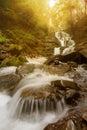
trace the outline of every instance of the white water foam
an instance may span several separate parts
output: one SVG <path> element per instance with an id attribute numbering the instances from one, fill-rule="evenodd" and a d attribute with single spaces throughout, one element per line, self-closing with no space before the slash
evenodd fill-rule
<path id="1" fill-rule="evenodd" d="M 40 69 L 35 69 L 34 72 L 24 77 L 18 85 L 17 88 L 21 88 L 24 87 L 22 88 L 31 87 L 35 87 L 36 88 L 37 87 L 38 88 L 42 86 L 42 87 L 49 84 L 50 86 L 50 82 L 56 80 L 65 80 L 72 81 L 72 79 L 71 79 L 66 76 L 67 77 L 63 76 L 57 76 L 59 75 L 55 74 L 56 75 L 50 74 Z"/>
<path id="2" fill-rule="evenodd" d="M 56 113 L 52 112 L 47 112 L 44 116 L 42 120 L 39 120 L 39 122 L 35 122 L 31 121 L 31 122 L 26 118 L 28 117 L 22 118 L 24 119 L 14 118 L 10 116 L 11 115 L 18 109 L 16 109 L 18 104 L 20 101 L 21 100 L 20 95 L 22 91 L 23 90 L 27 88 L 35 88 L 39 89 L 39 88 L 47 85 L 51 85 L 50 84 L 51 81 L 59 79 L 72 80 L 72 79 L 67 78 L 67 77 L 55 75 L 50 74 L 39 69 L 35 69 L 35 71 L 33 73 L 29 74 L 21 80 L 21 81 L 18 85 L 18 89 L 14 96 L 15 97 L 11 97 L 7 95 L 4 93 L 0 93 L 0 100 L 1 98 L 0 103 L 0 130 L 20 130 L 18 129 L 25 130 L 43 130 L 46 125 L 50 123 L 52 123 L 60 119 L 65 116 L 66 113 L 68 108 L 66 107 L 58 116 Z M 39 65 L 41 61 L 37 62 L 34 61 L 34 64 L 38 64 L 39 62 Z M 59 105 L 60 103 L 58 105 L 59 107 L 57 108 L 61 110 L 61 105 Z M 10 112 L 10 115 L 9 114 Z"/>
<path id="3" fill-rule="evenodd" d="M 33 58 L 26 57 L 27 60 L 29 64 L 35 64 L 40 65 L 44 63 L 47 59 L 44 57 L 39 57 L 35 58 L 37 57 Z"/>
<path id="4" fill-rule="evenodd" d="M 61 54 L 62 55 L 66 55 L 71 53 L 75 51 L 75 41 L 71 39 L 71 37 L 68 33 L 61 31 L 55 33 L 55 37 L 57 38 L 60 43 L 61 47 L 57 48 L 54 48 L 54 55 Z M 62 51 L 61 53 L 61 49 L 63 49 Z"/>
<path id="5" fill-rule="evenodd" d="M 40 101 L 37 101 L 38 103 L 35 103 L 36 101 L 34 101 L 34 103 L 33 103 L 33 99 L 31 99 L 31 97 L 29 99 L 22 100 L 21 95 L 24 90 L 29 89 L 30 92 L 33 89 L 34 91 L 37 91 L 37 89 L 43 88 L 41 88 L 51 84 L 51 81 L 62 79 L 64 80 L 64 79 L 67 79 L 67 80 L 73 80 L 63 76 L 53 75 L 43 71 L 43 70 L 40 70 L 40 69 L 35 69 L 35 71 L 32 73 L 24 77 L 20 82 L 17 87 L 18 88 L 17 92 L 15 94 L 12 100 L 11 105 L 10 105 L 10 113 L 12 113 L 12 116 L 15 115 L 16 112 L 17 110 L 19 111 L 18 114 L 20 115 L 21 113 L 23 106 L 25 104 L 25 102 L 28 102 L 28 104 L 33 104 L 34 105 L 34 103 L 35 103 L 35 106 L 36 106 L 36 104 L 40 103 L 41 104 Z M 61 107 L 62 110 L 61 104 L 58 106 Z M 37 109 L 38 109 L 38 106 L 37 106 Z M 22 103 L 20 104 L 20 102 Z M 32 108 L 30 108 L 32 110 Z M 27 107 L 27 106 L 24 106 Z M 31 102 L 29 103 L 29 102 Z M 26 104 L 27 105 L 27 103 Z M 19 108 L 19 107 L 21 107 Z M 21 102 L 22 101 L 22 102 Z M 44 105 L 45 106 L 45 105 Z M 36 116 L 35 117 L 36 117 Z"/>
<path id="6" fill-rule="evenodd" d="M 65 114 L 67 110 L 64 110 L 62 114 L 57 117 L 54 113 L 50 113 L 46 114 L 43 120 L 39 122 L 30 122 L 26 119 L 22 120 L 18 119 L 14 119 L 9 116 L 9 110 L 8 105 L 11 99 L 11 97 L 7 95 L 3 94 L 5 93 L 0 93 L 0 97 L 1 101 L 0 99 L 0 104 L 2 104 L 2 100 L 4 105 L 0 105 L 0 130 L 20 130 L 18 129 L 25 130 L 32 130 L 30 129 L 35 130 L 43 130 L 46 125 L 53 122 L 57 121 L 57 120 L 62 118 Z"/>
<path id="7" fill-rule="evenodd" d="M 8 67 L 4 67 L 0 68 L 0 76 L 9 75 L 10 74 L 14 74 L 16 72 L 16 68 L 18 67 L 12 66 Z"/>

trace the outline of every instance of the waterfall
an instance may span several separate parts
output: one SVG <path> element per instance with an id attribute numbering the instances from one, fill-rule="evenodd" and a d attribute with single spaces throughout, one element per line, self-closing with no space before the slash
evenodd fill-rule
<path id="1" fill-rule="evenodd" d="M 60 43 L 60 47 L 56 48 L 54 48 L 54 55 L 60 55 L 58 54 L 62 55 L 66 55 L 73 52 L 75 48 L 75 41 L 71 39 L 71 37 L 68 33 L 61 31 L 55 33 L 55 37 L 57 38 Z"/>
<path id="2" fill-rule="evenodd" d="M 9 96 L 5 93 L 0 93 L 0 118 L 1 116 L 0 121 L 0 130 L 17 130 L 21 129 L 22 130 L 43 130 L 46 125 L 52 122 L 54 122 L 60 119 L 66 114 L 67 110 L 68 109 L 63 109 L 62 113 L 60 112 L 61 113 L 57 115 L 52 112 L 51 113 L 47 112 L 46 115 L 44 112 L 43 116 L 44 114 L 43 120 L 38 120 L 38 114 L 37 115 L 36 117 L 34 112 L 31 118 L 31 120 L 29 118 L 27 118 L 27 114 L 25 117 L 24 115 L 22 119 L 17 118 L 19 117 L 13 118 L 9 116 L 9 113 L 12 114 L 12 111 L 10 111 L 8 106 L 12 105 L 10 103 L 10 101 L 13 101 L 13 98 Z M 17 102 L 15 102 L 15 106 L 13 107 L 13 111 L 17 104 Z M 32 102 L 31 111 L 33 108 L 32 109 L 33 104 L 33 100 L 32 98 Z M 34 116 L 36 119 L 37 117 L 37 121 L 38 122 L 35 122 Z M 44 107 L 46 103 L 44 99 Z M 22 102 L 21 107 L 23 104 Z M 63 98 L 62 101 L 63 103 Z M 37 100 L 36 103 L 37 105 Z M 40 114 L 39 117 L 40 119 Z M 34 119 L 34 120 L 32 120 L 33 118 Z M 60 108 L 61 110 L 61 107 Z"/>
<path id="3" fill-rule="evenodd" d="M 17 87 L 18 89 L 13 97 L 12 101 L 11 102 L 9 107 L 10 111 L 10 115 L 13 117 L 19 118 L 27 115 L 28 118 L 33 121 L 37 121 L 43 119 L 46 114 L 50 112 L 53 113 L 55 113 L 55 115 L 61 114 L 66 107 L 64 100 L 62 96 L 63 95 L 55 95 L 52 89 L 54 89 L 49 85 L 51 85 L 51 81 L 59 79 L 64 79 L 65 77 L 63 76 L 53 75 L 43 71 L 43 70 L 38 69 L 34 69 L 36 70 L 32 73 L 24 77 L 18 85 Z M 53 98 L 50 97 L 53 96 Z M 68 80 L 70 80 L 69 78 Z"/>
<path id="4" fill-rule="evenodd" d="M 60 80 L 73 80 L 64 76 L 58 76 L 58 74 L 51 74 L 45 71 L 44 70 L 44 69 L 39 68 L 41 61 L 41 59 L 37 60 L 36 59 L 34 60 L 28 58 L 29 62 L 28 64 L 32 64 L 32 62 L 36 64 L 36 66 L 35 70 L 31 73 L 25 75 L 22 79 L 17 86 L 15 91 L 13 97 L 8 96 L 0 93 L 0 104 L 2 104 L 0 107 L 0 116 L 2 117 L 0 120 L 0 130 L 10 130 L 8 129 L 15 130 L 20 130 L 18 129 L 25 130 L 42 130 L 49 124 L 55 122 L 59 120 L 65 116 L 68 110 L 68 108 L 62 95 L 63 94 L 58 93 L 58 92 L 56 93 L 54 88 L 51 85 L 51 81 Z M 13 68 L 12 69 L 12 73 L 14 73 Z M 43 61 L 45 60 L 44 58 Z"/>
<path id="5" fill-rule="evenodd" d="M 55 47 L 54 50 L 54 55 L 60 55 L 60 46 L 59 48 Z"/>
<path id="6" fill-rule="evenodd" d="M 51 112 L 52 113 L 57 114 L 57 115 L 63 112 L 66 107 L 65 106 L 65 102 L 62 101 L 65 99 L 62 99 L 59 101 L 54 102 L 49 99 L 34 99 L 34 97 L 29 97 L 25 99 L 21 99 L 21 97 L 16 104 L 16 105 L 12 107 L 12 111 L 10 111 L 12 117 L 13 114 L 13 117 L 19 118 L 22 117 L 20 118 L 25 117 L 29 118 L 27 119 L 29 120 L 33 122 L 33 121 L 37 122 L 42 120 L 46 114 Z"/>

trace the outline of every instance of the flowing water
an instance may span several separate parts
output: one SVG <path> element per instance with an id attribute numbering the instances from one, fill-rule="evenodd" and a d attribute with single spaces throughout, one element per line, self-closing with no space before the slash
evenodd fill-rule
<path id="1" fill-rule="evenodd" d="M 0 93 L 0 130 L 17 130 L 21 129 L 22 130 L 32 130 L 30 129 L 35 130 L 43 130 L 44 127 L 49 123 L 55 120 L 53 119 L 56 119 L 56 115 L 52 113 L 47 113 L 43 120 L 44 121 L 34 122 L 29 122 L 28 119 L 24 118 L 25 119 L 21 120 L 17 118 L 16 119 L 14 118 L 10 118 L 8 111 L 9 111 L 8 106 L 10 101 L 12 100 L 11 97 L 10 97 L 4 93 Z M 62 117 L 64 113 L 62 113 L 61 117 L 57 117 L 60 118 Z"/>
<path id="2" fill-rule="evenodd" d="M 16 73 L 15 72 L 17 67 L 16 67 L 10 66 L 12 67 L 2 67 L 0 70 L 0 76 L 2 76 L 12 74 Z"/>
<path id="3" fill-rule="evenodd" d="M 75 52 L 75 41 L 71 39 L 71 36 L 67 33 L 62 31 L 60 32 L 61 31 L 55 33 L 55 35 L 56 39 L 57 38 L 60 43 L 60 47 L 56 48 L 54 48 L 54 55 L 61 55 L 59 54 L 63 55 L 66 55 L 73 52 L 74 50 Z"/>
<path id="4" fill-rule="evenodd" d="M 63 76 L 53 75 L 46 72 L 38 68 L 39 69 L 35 69 L 33 73 L 27 74 L 20 82 L 17 87 L 18 88 L 15 93 L 13 97 L 8 96 L 6 93 L 0 93 L 0 130 L 20 130 L 18 129 L 25 130 L 43 130 L 46 125 L 53 122 L 57 121 L 62 118 L 66 115 L 68 109 L 62 96 L 61 98 L 60 99 L 55 102 L 51 101 L 49 98 L 45 98 L 48 96 L 49 92 L 49 90 L 48 89 L 45 93 L 43 87 L 50 86 L 52 80 L 63 79 L 72 80 L 68 78 Z M 29 91 L 29 95 L 22 96 L 22 94 L 25 90 Z M 70 128 L 72 124 L 73 127 L 73 123 L 69 121 L 68 126 Z M 41 98 L 39 97 L 38 96 L 37 91 L 42 96 Z M 41 62 L 41 60 L 37 61 L 40 62 Z M 72 130 L 74 129 L 69 129 Z M 47 87 L 49 88 L 51 87 Z M 33 61 L 34 63 L 34 60 Z M 36 64 L 36 61 L 35 62 Z"/>
<path id="5" fill-rule="evenodd" d="M 53 111 L 50 111 L 55 115 L 59 113 L 62 113 L 65 108 L 66 110 L 65 102 L 64 104 L 64 100 L 62 97 L 60 101 L 52 102 L 51 102 L 49 98 L 46 98 L 46 97 L 49 93 L 50 90 L 48 91 L 47 89 L 47 92 L 44 92 L 43 88 L 46 86 L 48 87 L 51 83 L 51 81 L 59 79 L 65 79 L 65 77 L 64 76 L 52 75 L 39 69 L 34 69 L 36 70 L 32 73 L 24 77 L 18 85 L 18 89 L 14 96 L 13 96 L 12 100 L 10 104 L 10 112 L 12 116 L 17 115 L 17 117 L 20 117 L 22 112 L 23 111 L 27 113 L 27 117 L 30 117 L 28 118 L 37 121 L 42 119 L 46 117 L 43 116 L 46 115 L 50 112 L 48 112 L 49 109 L 49 111 L 53 109 Z M 25 98 L 20 95 L 26 90 L 29 91 L 29 96 L 25 97 Z M 38 96 L 39 94 L 43 97 L 40 98 Z M 33 97 L 36 96 L 39 98 L 37 98 Z M 69 81 L 70 79 L 66 77 Z M 49 86 L 49 90 L 50 88 Z M 40 89 L 40 93 L 39 91 Z"/>

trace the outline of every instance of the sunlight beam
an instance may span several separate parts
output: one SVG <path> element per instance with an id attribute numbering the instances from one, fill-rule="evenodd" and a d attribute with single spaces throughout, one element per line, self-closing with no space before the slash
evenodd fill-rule
<path id="1" fill-rule="evenodd" d="M 50 0 L 49 3 L 50 8 L 51 8 L 55 5 L 56 1 L 54 0 Z"/>

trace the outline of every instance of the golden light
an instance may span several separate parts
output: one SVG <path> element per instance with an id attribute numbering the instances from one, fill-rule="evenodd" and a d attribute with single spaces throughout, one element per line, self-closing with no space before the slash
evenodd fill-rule
<path id="1" fill-rule="evenodd" d="M 56 1 L 54 0 L 50 0 L 49 3 L 49 5 L 51 8 L 55 5 Z"/>

